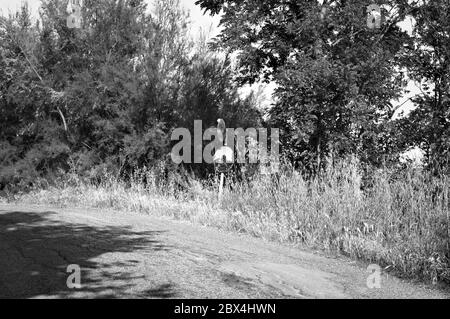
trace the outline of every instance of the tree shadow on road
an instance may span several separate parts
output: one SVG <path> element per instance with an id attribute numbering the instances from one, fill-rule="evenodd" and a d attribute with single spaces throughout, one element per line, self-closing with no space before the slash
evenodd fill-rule
<path id="1" fill-rule="evenodd" d="M 141 252 L 148 256 L 169 249 L 159 238 L 163 233 L 159 231 L 135 232 L 130 227 L 94 226 L 63 222 L 51 217 L 56 213 L 48 212 L 16 212 L 0 210 L 0 298 L 79 298 L 168 298 L 176 296 L 173 284 L 154 285 L 147 280 L 145 272 L 139 272 L 141 262 L 132 259 L 128 260 L 126 254 Z M 82 289 L 76 290 L 67 288 L 67 279 L 70 274 L 67 270 L 68 265 L 80 265 Z M 114 257 L 121 255 L 120 262 Z"/>

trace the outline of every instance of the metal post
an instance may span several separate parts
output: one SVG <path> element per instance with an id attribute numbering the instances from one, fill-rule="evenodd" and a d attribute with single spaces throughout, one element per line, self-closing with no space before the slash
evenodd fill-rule
<path id="1" fill-rule="evenodd" d="M 224 182 L 225 178 L 225 174 L 223 173 L 220 174 L 219 192 L 219 200 L 221 200 L 223 196 Z"/>
<path id="2" fill-rule="evenodd" d="M 217 128 L 219 141 L 224 145 L 226 146 L 227 145 L 226 126 L 225 122 L 222 118 L 217 120 L 218 125 Z M 220 172 L 219 190 L 218 199 L 221 200 L 223 196 L 224 184 L 225 180 L 225 176 L 224 172 Z M 226 156 L 222 156 L 222 163 L 226 163 Z"/>

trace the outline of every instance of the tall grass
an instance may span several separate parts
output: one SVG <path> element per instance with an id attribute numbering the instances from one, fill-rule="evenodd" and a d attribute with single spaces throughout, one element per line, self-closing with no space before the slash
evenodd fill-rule
<path id="1" fill-rule="evenodd" d="M 299 173 L 287 166 L 278 177 L 258 175 L 247 183 L 233 183 L 219 202 L 213 182 L 205 184 L 193 179 L 189 181 L 190 187 L 181 191 L 175 176 L 162 181 L 154 170 L 138 171 L 129 183 L 106 177 L 101 184 L 97 185 L 80 181 L 74 174 L 65 182 L 56 187 L 40 190 L 21 196 L 17 200 L 42 204 L 87 206 L 125 210 L 192 221 L 196 223 L 249 234 L 275 241 L 295 243 L 342 253 L 353 258 L 376 263 L 404 277 L 417 278 L 428 281 L 450 283 L 450 221 L 449 217 L 450 201 L 449 197 L 450 179 L 446 176 L 434 177 L 420 170 L 409 169 L 395 175 L 385 170 L 378 171 L 370 176 L 370 182 L 362 188 L 362 177 L 359 165 L 354 159 L 332 165 L 318 178 L 307 180 Z"/>
<path id="2" fill-rule="evenodd" d="M 450 204 L 449 197 L 450 179 L 444 176 L 434 178 L 421 171 L 409 170 L 402 176 L 395 179 L 385 171 L 378 171 L 372 178 L 372 185 L 363 192 L 361 188 L 362 179 L 357 163 L 353 161 L 348 161 L 329 168 L 321 177 L 307 181 L 297 172 L 292 170 L 276 179 L 260 176 L 249 185 L 241 185 L 233 192 L 228 193 L 222 204 L 223 209 L 237 212 L 236 228 L 246 224 L 245 229 L 255 235 L 285 242 L 297 242 L 312 246 L 340 252 L 352 257 L 376 263 L 391 269 L 404 276 L 450 283 L 450 223 L 449 214 Z"/>

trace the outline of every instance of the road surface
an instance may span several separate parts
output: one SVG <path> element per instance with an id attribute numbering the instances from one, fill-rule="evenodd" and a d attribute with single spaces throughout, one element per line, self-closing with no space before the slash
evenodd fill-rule
<path id="1" fill-rule="evenodd" d="M 297 248 L 270 243 L 249 236 L 233 234 L 180 222 L 136 214 L 94 209 L 65 209 L 4 205 L 0 205 L 0 298 L 240 298 L 449 298 L 448 293 L 383 275 L 380 289 L 368 289 L 366 266 L 343 258 L 329 257 Z M 81 272 L 81 289 L 68 289 L 67 280 L 72 273 L 67 273 L 68 265 L 79 265 Z"/>

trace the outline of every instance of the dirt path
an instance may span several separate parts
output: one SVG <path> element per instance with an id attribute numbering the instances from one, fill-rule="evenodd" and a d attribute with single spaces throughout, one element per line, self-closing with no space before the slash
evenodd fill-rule
<path id="1" fill-rule="evenodd" d="M 426 287 L 404 282 L 392 277 L 382 276 L 382 289 L 368 289 L 366 283 L 368 274 L 364 268 L 357 264 L 341 258 L 330 258 L 298 249 L 265 242 L 248 236 L 231 234 L 179 222 L 135 214 L 101 210 L 81 209 L 60 209 L 22 206 L 0 205 L 0 298 L 41 298 L 45 297 L 56 298 L 286 298 L 449 298 L 449 294 Z M 79 265 L 81 269 L 81 290 L 71 290 L 66 287 L 67 267 L 72 264 Z"/>

